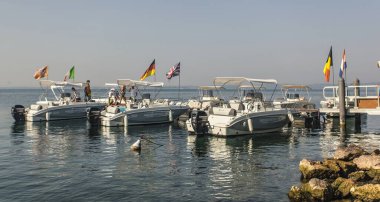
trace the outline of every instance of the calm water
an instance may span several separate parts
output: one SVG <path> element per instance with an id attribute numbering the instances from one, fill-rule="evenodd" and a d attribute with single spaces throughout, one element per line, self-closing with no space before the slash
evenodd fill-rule
<path id="1" fill-rule="evenodd" d="M 37 100 L 41 90 L 30 90 L 24 89 L 14 90 L 0 89 L 0 201 L 31 201 L 35 200 L 62 201 L 113 201 L 117 200 L 162 201 L 211 201 L 220 200 L 287 201 L 287 193 L 291 185 L 299 183 L 300 175 L 298 169 L 299 162 L 302 158 L 317 159 L 331 156 L 338 146 L 349 143 L 356 143 L 371 150 L 380 147 L 380 118 L 371 115 L 363 119 L 363 126 L 359 132 L 349 126 L 346 137 L 341 135 L 337 126 L 337 121 L 328 120 L 326 127 L 321 131 L 312 131 L 297 129 L 290 129 L 281 133 L 264 136 L 245 136 L 233 138 L 198 137 L 188 136 L 185 130 L 177 124 L 168 124 L 139 127 L 130 127 L 127 132 L 120 128 L 92 128 L 84 121 L 63 121 L 47 123 L 29 123 L 15 126 L 10 115 L 10 109 L 15 103 L 27 105 Z M 143 142 L 141 154 L 131 151 L 130 147 L 142 134 L 155 143 Z M 186 98 L 197 96 L 197 90 L 188 90 L 181 93 Z M 177 91 L 162 91 L 160 96 L 177 97 Z M 313 94 L 313 100 L 319 102 L 321 95 L 316 90 Z M 95 90 L 94 94 L 103 95 L 105 90 Z"/>

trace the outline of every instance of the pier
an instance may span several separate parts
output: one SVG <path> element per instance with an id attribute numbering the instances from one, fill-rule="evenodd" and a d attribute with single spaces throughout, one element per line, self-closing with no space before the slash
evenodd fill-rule
<path id="1" fill-rule="evenodd" d="M 380 98 L 379 94 L 380 86 L 378 85 L 355 85 L 351 86 L 347 86 L 345 89 L 345 100 L 346 116 L 353 116 L 357 114 L 380 115 Z M 339 86 L 328 86 L 323 88 L 323 96 L 324 100 L 321 101 L 321 105 L 320 112 L 329 116 L 335 117 L 339 116 L 339 98 L 338 94 Z"/>

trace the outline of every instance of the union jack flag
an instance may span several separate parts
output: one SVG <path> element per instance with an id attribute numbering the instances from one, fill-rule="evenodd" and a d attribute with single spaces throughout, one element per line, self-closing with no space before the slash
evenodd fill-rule
<path id="1" fill-rule="evenodd" d="M 167 79 L 171 79 L 171 78 L 179 75 L 180 73 L 180 61 L 179 63 L 171 67 L 169 71 L 166 75 Z"/>

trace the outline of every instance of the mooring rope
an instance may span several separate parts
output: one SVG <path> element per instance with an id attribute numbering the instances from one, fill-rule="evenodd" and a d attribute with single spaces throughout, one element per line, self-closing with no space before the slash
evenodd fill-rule
<path id="1" fill-rule="evenodd" d="M 143 140 L 147 141 L 153 144 L 159 145 L 160 146 L 164 146 L 164 145 L 156 143 L 148 139 L 147 139 L 143 136 L 142 135 L 141 140 Z"/>

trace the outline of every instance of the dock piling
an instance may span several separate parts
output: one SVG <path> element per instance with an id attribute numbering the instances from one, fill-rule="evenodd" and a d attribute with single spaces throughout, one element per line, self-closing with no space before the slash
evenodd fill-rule
<path id="1" fill-rule="evenodd" d="M 339 110 L 340 122 L 340 126 L 341 128 L 346 126 L 346 114 L 345 91 L 345 82 L 343 78 L 342 77 L 339 81 L 339 95 L 338 93 L 339 99 Z"/>

